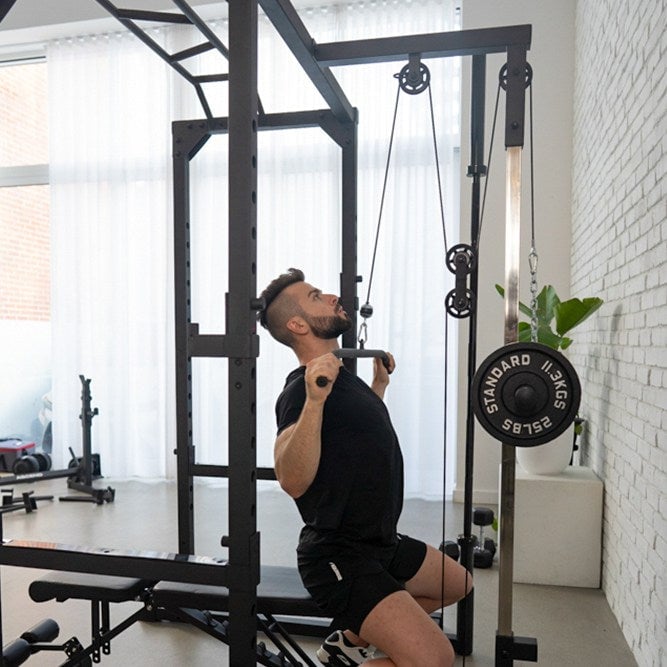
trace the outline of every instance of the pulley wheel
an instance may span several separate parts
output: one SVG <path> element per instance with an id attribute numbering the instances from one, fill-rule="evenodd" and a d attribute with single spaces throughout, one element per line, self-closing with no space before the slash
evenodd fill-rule
<path id="1" fill-rule="evenodd" d="M 430 71 L 423 63 L 419 63 L 418 71 L 411 71 L 410 65 L 405 65 L 400 72 L 394 75 L 399 80 L 399 84 L 402 90 L 407 93 L 413 95 L 419 94 L 428 88 L 430 81 Z"/>
<path id="2" fill-rule="evenodd" d="M 494 437 L 504 443 L 521 447 L 531 447 L 549 442 L 565 431 L 573 422 L 579 407 L 581 396 L 581 389 L 578 377 L 570 362 L 559 352 L 539 343 L 513 343 L 493 352 L 479 367 L 473 379 L 472 392 L 473 410 L 483 428 Z"/>
<path id="3" fill-rule="evenodd" d="M 473 311 L 474 305 L 474 296 L 470 289 L 462 290 L 459 294 L 453 289 L 445 296 L 445 308 L 448 314 L 458 319 L 461 319 L 469 317 Z"/>
<path id="4" fill-rule="evenodd" d="M 475 254 L 472 247 L 466 244 L 458 244 L 447 250 L 446 261 L 447 267 L 451 273 L 456 274 L 458 270 L 463 269 L 464 274 L 468 274 L 475 268 Z"/>
<path id="5" fill-rule="evenodd" d="M 499 85 L 505 90 L 507 89 L 508 73 L 508 65 L 504 64 L 499 73 Z M 526 63 L 524 79 L 526 89 L 531 85 L 533 74 L 532 66 L 528 63 Z"/>

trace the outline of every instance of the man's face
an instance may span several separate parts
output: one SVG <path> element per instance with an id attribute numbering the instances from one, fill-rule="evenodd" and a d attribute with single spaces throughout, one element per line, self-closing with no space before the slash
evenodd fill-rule
<path id="1" fill-rule="evenodd" d="M 340 304 L 337 296 L 332 294 L 323 294 L 322 291 L 305 282 L 300 282 L 290 287 L 298 301 L 305 319 L 316 337 L 326 339 L 334 339 L 350 329 L 352 321 Z"/>

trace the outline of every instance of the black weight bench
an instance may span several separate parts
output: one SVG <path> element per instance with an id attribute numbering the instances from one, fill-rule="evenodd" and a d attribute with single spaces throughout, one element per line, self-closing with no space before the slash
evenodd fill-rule
<path id="1" fill-rule="evenodd" d="M 155 582 L 135 578 L 55 571 L 46 574 L 31 583 L 29 587 L 29 595 L 34 602 L 42 602 L 53 600 L 61 602 L 71 599 L 88 600 L 91 604 L 91 643 L 85 650 L 74 637 L 72 645 L 77 647 L 73 653 L 68 653 L 69 661 L 62 664 L 86 664 L 84 660 L 89 655 L 95 663 L 101 662 L 101 654 L 110 655 L 110 644 L 111 640 L 143 617 L 144 605 L 114 627 L 110 627 L 110 603 L 116 603 L 136 601 L 144 602 L 148 590 Z"/>
<path id="2" fill-rule="evenodd" d="M 54 600 L 63 602 L 72 598 L 91 601 L 91 645 L 76 654 L 67 664 L 77 664 L 85 656 L 92 656 L 93 662 L 100 662 L 101 654 L 110 654 L 110 640 L 139 620 L 168 620 L 186 622 L 225 642 L 227 638 L 229 590 L 225 587 L 164 581 L 157 582 L 121 577 L 56 571 L 48 573 L 30 584 L 29 595 L 36 602 Z M 314 665 L 291 638 L 289 632 L 326 637 L 329 622 L 304 588 L 296 568 L 280 566 L 262 566 L 257 591 L 258 628 L 276 645 L 283 656 L 291 656 L 290 648 L 307 665 Z M 142 608 L 114 627 L 110 629 L 109 603 L 142 601 Z M 265 665 L 299 664 L 296 659 L 283 663 L 260 642 L 258 646 L 258 662 Z M 280 624 L 275 617 L 281 617 Z"/>
<path id="3" fill-rule="evenodd" d="M 260 613 L 275 616 L 323 617 L 323 614 L 304 587 L 296 568 L 280 566 L 260 566 L 260 581 L 257 588 L 257 608 Z M 228 588 L 217 586 L 161 581 L 152 588 L 152 600 L 158 607 L 183 607 L 204 610 L 228 612 Z"/>

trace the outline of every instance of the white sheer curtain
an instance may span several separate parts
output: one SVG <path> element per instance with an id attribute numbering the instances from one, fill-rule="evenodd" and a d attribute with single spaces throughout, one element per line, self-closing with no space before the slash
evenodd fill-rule
<path id="1" fill-rule="evenodd" d="M 94 55 L 101 43 L 119 48 L 105 60 L 118 66 L 130 50 L 146 63 L 128 65 L 133 71 L 115 91 L 85 54 L 79 42 L 54 46 L 50 61 L 64 79 L 92 67 L 96 72 L 93 82 L 70 89 L 69 98 L 89 96 L 104 107 L 94 114 L 95 123 L 83 134 L 79 121 L 53 145 L 76 168 L 64 169 L 55 184 L 55 237 L 60 236 L 67 273 L 54 272 L 56 287 L 54 308 L 56 356 L 62 352 L 53 392 L 62 407 L 55 425 L 70 419 L 66 438 L 76 441 L 78 391 L 72 389 L 79 371 L 93 376 L 94 403 L 102 408 L 92 434 L 108 474 L 167 475 L 173 438 L 170 214 L 168 187 L 169 121 L 175 117 L 201 117 L 193 93 L 175 94 L 160 61 L 142 45 L 132 45 L 132 39 L 114 37 L 85 43 Z M 444 373 L 444 296 L 452 284 L 445 263 L 427 94 L 401 97 L 371 301 L 374 307 L 367 346 L 391 349 L 399 365 L 387 398 L 406 454 L 406 493 L 428 497 L 442 493 Z M 337 291 L 340 268 L 340 150 L 320 130 L 293 130 L 260 133 L 258 156 L 258 290 L 290 265 L 304 269 L 308 280 L 328 291 Z M 224 295 L 228 285 L 226 233 L 226 136 L 213 136 L 193 162 L 191 178 L 193 281 L 193 318 L 204 332 L 224 332 Z M 360 301 L 365 299 L 397 84 L 393 76 L 405 62 L 338 68 L 335 73 L 352 104 L 359 109 L 359 271 L 366 281 L 359 286 Z M 302 12 L 303 20 L 317 42 L 453 30 L 453 8 L 439 0 L 416 1 L 349 3 Z M 322 108 L 326 107 L 267 20 L 260 23 L 259 93 L 266 112 Z M 450 245 L 457 238 L 458 63 L 448 59 L 429 60 Z M 195 360 L 194 367 L 195 444 L 199 462 L 221 463 L 227 461 L 226 360 Z M 258 463 L 271 466 L 274 429 L 273 404 L 287 373 L 295 364 L 294 356 L 262 331 L 258 375 Z M 94 218 L 94 225 L 104 225 L 108 243 L 84 247 L 96 273 L 105 267 L 119 275 L 101 280 L 110 289 L 105 293 L 85 276 L 90 272 L 72 252 Z M 94 156 L 87 156 L 83 145 L 106 136 L 123 119 L 136 132 L 129 160 L 122 131 Z M 135 189 L 138 165 L 147 168 L 150 159 L 156 175 L 129 207 L 123 203 Z M 226 90 L 220 85 L 207 91 L 215 115 L 226 115 Z M 140 226 L 152 241 L 141 244 L 148 257 L 133 258 L 134 232 Z M 449 419 L 449 485 L 454 471 L 454 421 Z M 221 69 L 213 54 L 198 59 L 201 71 Z M 80 193 L 93 189 L 96 210 L 82 206 Z M 109 243 L 121 248 L 129 242 L 122 260 L 109 258 Z M 129 271 L 146 271 L 146 279 L 125 283 Z M 125 312 L 105 335 L 108 313 Z M 144 74 L 151 82 L 152 96 L 140 96 Z M 127 165 L 111 170 L 115 179 L 100 170 L 111 161 Z M 222 19 L 212 26 L 225 41 L 227 25 Z M 101 428 L 103 414 L 114 411 L 108 433 Z M 180 29 L 170 39 L 187 40 L 188 32 Z M 135 97 L 123 90 L 134 76 Z M 96 293 L 94 312 L 83 308 Z M 361 362 L 360 373 L 367 376 L 371 365 Z M 104 103 L 99 98 L 108 94 L 120 99 Z M 139 318 L 148 325 L 146 331 L 136 328 Z M 64 112 L 54 111 L 54 124 Z M 141 357 L 132 358 L 132 344 Z M 132 269 L 123 263 L 139 261 Z M 91 139 L 75 142 L 76 135 Z"/>
<path id="2" fill-rule="evenodd" d="M 50 118 L 50 179 L 51 183 L 54 442 L 53 451 L 58 467 L 69 460 L 68 447 L 81 454 L 80 373 L 91 380 L 92 405 L 100 408 L 92 426 L 93 449 L 101 454 L 103 474 L 113 476 L 164 476 L 169 445 L 173 446 L 173 305 L 169 167 L 170 142 L 170 87 L 164 64 L 132 36 L 115 34 L 56 42 L 48 47 Z"/>

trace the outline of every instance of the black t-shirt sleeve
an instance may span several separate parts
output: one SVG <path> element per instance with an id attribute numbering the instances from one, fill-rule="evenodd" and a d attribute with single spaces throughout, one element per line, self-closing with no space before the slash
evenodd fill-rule
<path id="1" fill-rule="evenodd" d="M 305 401 L 305 382 L 303 372 L 295 371 L 288 377 L 288 380 L 276 403 L 276 410 L 277 430 L 278 434 L 286 428 L 298 420 L 302 411 Z"/>

